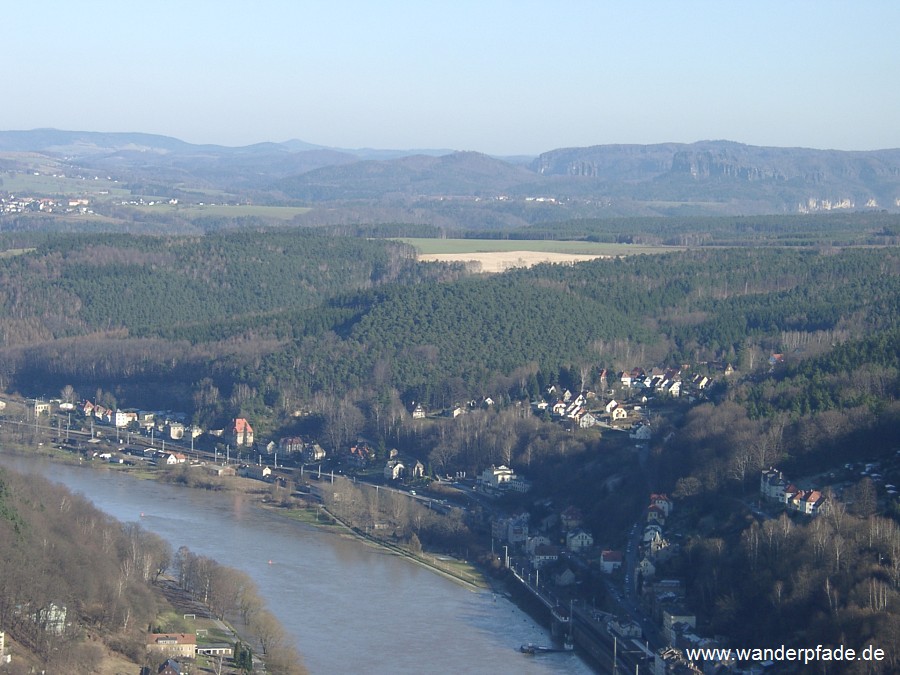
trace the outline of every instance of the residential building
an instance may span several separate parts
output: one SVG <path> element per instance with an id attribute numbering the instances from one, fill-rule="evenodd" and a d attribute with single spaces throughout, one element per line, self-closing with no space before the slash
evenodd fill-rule
<path id="1" fill-rule="evenodd" d="M 523 514 L 510 518 L 507 523 L 506 541 L 512 544 L 521 544 L 525 542 L 529 534 L 529 518 L 528 514 Z"/>
<path id="2" fill-rule="evenodd" d="M 392 459 L 387 462 L 384 469 L 384 477 L 388 480 L 398 480 L 405 474 L 405 467 L 401 461 L 396 459 Z"/>
<path id="3" fill-rule="evenodd" d="M 286 456 L 295 454 L 302 453 L 306 445 L 302 438 L 298 437 L 282 437 L 279 442 L 279 450 L 281 454 Z"/>
<path id="4" fill-rule="evenodd" d="M 196 635 L 192 634 L 168 633 L 154 633 L 149 636 L 149 640 L 146 646 L 148 651 L 156 652 L 169 657 L 176 658 L 192 658 L 195 656 L 197 644 L 196 639 Z"/>
<path id="5" fill-rule="evenodd" d="M 549 564 L 555 563 L 559 558 L 559 551 L 557 547 L 552 545 L 541 545 L 535 549 L 529 560 L 533 568 L 539 569 Z"/>
<path id="6" fill-rule="evenodd" d="M 666 515 L 664 510 L 658 506 L 651 504 L 646 511 L 646 521 L 649 523 L 657 523 L 661 525 L 665 525 Z"/>
<path id="7" fill-rule="evenodd" d="M 608 574 L 613 572 L 622 566 L 624 558 L 622 551 L 609 550 L 605 550 L 601 553 L 600 564 L 601 571 Z"/>
<path id="8" fill-rule="evenodd" d="M 176 661 L 172 659 L 168 659 L 162 664 L 161 664 L 157 672 L 157 675 L 182 675 L 181 665 Z"/>
<path id="9" fill-rule="evenodd" d="M 272 480 L 272 470 L 269 466 L 247 465 L 240 468 L 240 475 L 244 477 L 251 478 L 268 482 Z"/>
<path id="10" fill-rule="evenodd" d="M 477 480 L 481 485 L 488 488 L 497 489 L 512 480 L 515 476 L 513 470 L 503 465 L 499 467 L 493 466 L 483 471 L 481 477 Z"/>
<path id="11" fill-rule="evenodd" d="M 165 431 L 171 440 L 180 440 L 184 437 L 185 427 L 183 423 L 171 421 L 167 423 Z"/>
<path id="12" fill-rule="evenodd" d="M 637 570 L 644 580 L 652 579 L 655 575 L 656 568 L 652 561 L 649 558 L 645 557 L 637 564 Z"/>
<path id="13" fill-rule="evenodd" d="M 576 507 L 570 506 L 561 513 L 560 518 L 562 527 L 566 532 L 574 529 L 581 525 L 583 521 L 583 513 Z"/>
<path id="14" fill-rule="evenodd" d="M 367 466 L 369 463 L 375 459 L 375 452 L 369 448 L 367 444 L 363 443 L 357 443 L 357 445 L 353 446 L 349 449 L 349 453 L 347 457 L 347 462 L 352 465 L 363 467 Z"/>
<path id="15" fill-rule="evenodd" d="M 50 415 L 51 411 L 51 404 L 48 402 L 41 399 L 34 399 L 32 402 L 34 416 L 36 417 L 42 415 Z"/>
<path id="16" fill-rule="evenodd" d="M 542 534 L 536 534 L 538 535 L 529 536 L 525 544 L 525 549 L 528 554 L 533 554 L 537 547 L 542 546 L 550 545 L 551 541 L 548 537 Z"/>
<path id="17" fill-rule="evenodd" d="M 676 605 L 663 608 L 662 615 L 663 632 L 670 643 L 675 643 L 676 639 L 676 633 L 675 626 L 681 624 L 696 629 L 696 615 L 680 606 Z"/>
<path id="18" fill-rule="evenodd" d="M 567 567 L 563 571 L 554 575 L 553 580 L 556 586 L 564 587 L 572 585 L 578 580 L 571 568 Z"/>
<path id="19" fill-rule="evenodd" d="M 785 503 L 785 489 L 787 486 L 787 482 L 782 473 L 776 469 L 770 468 L 761 472 L 760 485 L 760 494 L 765 499 L 779 503 Z"/>
<path id="20" fill-rule="evenodd" d="M 253 429 L 249 423 L 245 418 L 237 418 L 233 420 L 230 436 L 233 443 L 237 446 L 252 446 L 254 438 L 254 433 Z"/>
<path id="21" fill-rule="evenodd" d="M 591 534 L 580 528 L 576 528 L 575 530 L 569 532 L 566 537 L 566 547 L 569 551 L 576 552 L 582 552 L 592 547 L 594 542 Z"/>
<path id="22" fill-rule="evenodd" d="M 665 517 L 668 517 L 671 513 L 673 509 L 673 502 L 668 498 L 666 494 L 650 494 L 650 505 L 657 507 L 664 512 Z"/>
<path id="23" fill-rule="evenodd" d="M 305 445 L 302 454 L 304 462 L 313 463 L 322 461 L 326 456 L 326 451 L 317 443 L 310 443 Z"/>
<path id="24" fill-rule="evenodd" d="M 791 497 L 791 506 L 796 510 L 807 515 L 815 515 L 819 510 L 825 501 L 825 497 L 820 491 L 814 490 L 801 491 Z"/>

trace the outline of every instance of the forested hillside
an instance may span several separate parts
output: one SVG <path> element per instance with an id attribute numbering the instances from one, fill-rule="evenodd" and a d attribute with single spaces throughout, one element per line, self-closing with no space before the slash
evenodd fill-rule
<path id="1" fill-rule="evenodd" d="M 788 347 L 812 351 L 894 325 L 900 288 L 900 257 L 893 248 L 825 251 L 788 249 L 712 249 L 511 271 L 501 276 L 460 278 L 463 271 L 436 264 L 417 264 L 405 247 L 388 242 L 318 236 L 283 230 L 263 233 L 229 232 L 198 238 L 131 238 L 101 243 L 87 237 L 52 238 L 32 252 L 0 260 L 4 341 L 3 386 L 57 388 L 61 382 L 147 386 L 162 379 L 182 386 L 182 398 L 190 401 L 195 384 L 209 377 L 227 397 L 239 383 L 249 386 L 263 402 L 310 400 L 317 392 L 339 397 L 353 390 L 394 391 L 401 398 L 442 408 L 481 395 L 520 397 L 536 395 L 536 381 L 557 381 L 561 373 L 639 365 L 728 361 L 749 370 L 767 353 Z"/>
<path id="2" fill-rule="evenodd" d="M 255 584 L 245 575 L 182 547 L 174 555 L 168 543 L 134 523 L 122 524 L 98 510 L 88 499 L 34 475 L 26 476 L 0 468 L 0 614 L 0 624 L 16 647 L 8 673 L 42 672 L 88 674 L 108 671 L 107 654 L 116 653 L 134 665 L 135 673 L 142 666 L 156 668 L 164 657 L 147 652 L 148 631 L 167 632 L 160 618 L 174 613 L 160 589 L 162 575 L 172 575 L 175 584 L 193 597 L 205 597 L 212 612 L 218 619 L 236 619 L 240 612 L 245 631 L 266 640 L 268 672 L 295 675 L 306 673 L 302 660 L 257 594 Z"/>
<path id="3" fill-rule="evenodd" d="M 664 572 L 681 575 L 707 625 L 741 639 L 772 638 L 807 617 L 816 635 L 885 640 L 897 626 L 896 501 L 869 488 L 852 468 L 860 462 L 890 462 L 900 448 L 900 362 L 900 253 L 894 247 L 778 246 L 715 247 L 516 270 L 493 276 L 471 275 L 463 267 L 415 262 L 411 249 L 398 243 L 282 229 L 253 231 L 225 230 L 197 237 L 110 237 L 42 235 L 0 257 L 0 389 L 50 397 L 66 385 L 106 405 L 184 409 L 204 428 L 225 424 L 236 415 L 250 417 L 261 439 L 304 433 L 335 454 L 365 436 L 381 461 L 395 447 L 436 473 L 477 472 L 492 464 L 513 466 L 534 481 L 533 498 L 579 506 L 595 535 L 614 545 L 639 515 L 649 490 L 667 491 L 677 499 L 686 538 Z M 642 451 L 595 429 L 570 431 L 531 407 L 550 387 L 621 394 L 614 372 L 656 366 L 711 376 L 714 384 L 699 400 L 660 398 L 652 402 L 653 441 Z M 757 518 L 748 510 L 762 470 L 772 464 L 796 476 L 837 475 L 847 488 L 827 499 L 838 510 L 811 523 Z M 438 414 L 462 403 L 468 415 L 410 419 L 413 401 Z M 465 547 L 478 522 L 460 523 L 446 541 Z M 884 237 L 897 236 L 894 223 L 875 217 L 866 227 Z M 726 236 L 737 236 L 746 223 L 717 221 Z M 603 223 L 571 224 L 601 237 Z M 778 624 L 767 623 L 766 608 L 778 615 Z M 791 234 L 803 239 L 810 233 L 800 225 Z M 421 535 L 442 539 L 438 527 Z M 830 219 L 837 233 L 848 224 Z M 751 226 L 764 233 L 769 222 Z"/>
<path id="4" fill-rule="evenodd" d="M 158 537 L 133 526 L 123 526 L 96 510 L 86 499 L 36 477 L 25 478 L 0 469 L 0 546 L 4 553 L 0 558 L 0 623 L 10 636 L 34 654 L 40 663 L 56 672 L 96 673 L 107 645 L 133 657 L 142 657 L 145 627 L 156 618 L 160 605 L 150 586 L 172 561 L 169 546 Z M 64 620 L 57 616 L 64 607 Z"/>

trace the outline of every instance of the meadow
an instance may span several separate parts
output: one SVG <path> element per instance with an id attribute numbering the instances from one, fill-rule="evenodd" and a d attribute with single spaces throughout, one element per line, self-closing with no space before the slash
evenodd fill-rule
<path id="1" fill-rule="evenodd" d="M 177 204 L 159 203 L 151 205 L 143 205 L 135 207 L 142 211 L 177 214 L 183 217 L 200 217 L 215 216 L 232 218 L 249 217 L 257 217 L 284 221 L 288 221 L 311 210 L 307 207 L 255 205 L 249 204 L 232 205 L 226 204 Z"/>

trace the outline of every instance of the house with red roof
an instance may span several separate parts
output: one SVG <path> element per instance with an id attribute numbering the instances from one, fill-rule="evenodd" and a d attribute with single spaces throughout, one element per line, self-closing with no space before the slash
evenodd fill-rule
<path id="1" fill-rule="evenodd" d="M 791 506 L 800 512 L 809 515 L 815 515 L 825 501 L 824 495 L 819 490 L 810 490 L 804 491 L 802 490 L 794 495 L 791 501 Z"/>
<path id="2" fill-rule="evenodd" d="M 150 635 L 146 646 L 148 651 L 159 653 L 169 657 L 184 657 L 193 658 L 196 653 L 197 643 L 195 634 L 161 633 L 155 633 Z"/>
<path id="3" fill-rule="evenodd" d="M 250 446 L 253 444 L 254 434 L 253 428 L 245 418 L 237 418 L 233 420 L 230 436 L 236 446 Z"/>
<path id="4" fill-rule="evenodd" d="M 622 551 L 609 550 L 605 550 L 601 552 L 600 563 L 600 567 L 602 572 L 609 574 L 620 568 L 623 563 L 624 557 Z"/>

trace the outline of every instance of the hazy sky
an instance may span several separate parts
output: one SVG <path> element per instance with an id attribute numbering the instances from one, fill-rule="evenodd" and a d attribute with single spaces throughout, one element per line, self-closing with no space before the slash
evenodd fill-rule
<path id="1" fill-rule="evenodd" d="M 235 145 L 292 139 L 345 148 L 445 148 L 505 155 L 534 154 L 559 147 L 727 139 L 751 144 L 859 150 L 900 147 L 900 2 L 893 0 L 828 1 L 756 0 L 481 1 L 217 0 L 30 0 L 4 4 L 0 50 L 6 65 L 0 112 L 0 129 L 54 128 L 99 131 L 136 131 L 169 135 L 191 142 Z"/>

